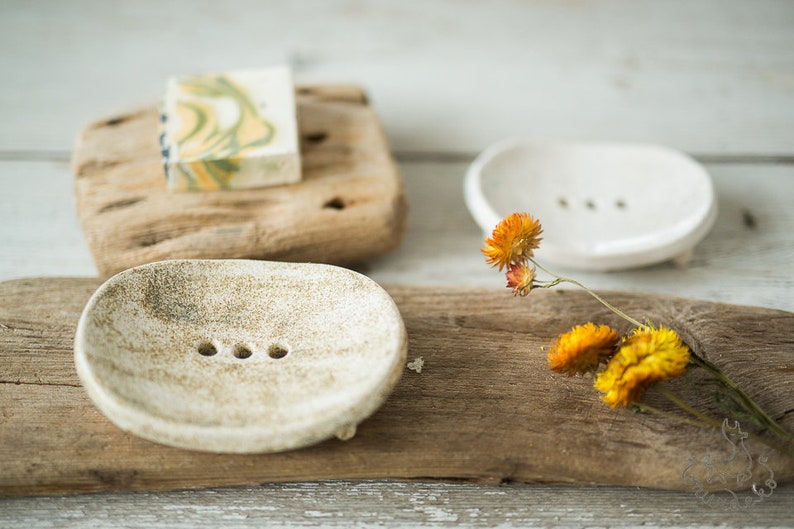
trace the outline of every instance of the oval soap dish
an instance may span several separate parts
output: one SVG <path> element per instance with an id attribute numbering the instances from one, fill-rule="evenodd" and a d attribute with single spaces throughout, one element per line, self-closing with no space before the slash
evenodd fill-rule
<path id="1" fill-rule="evenodd" d="M 683 153 L 661 146 L 641 144 L 577 143 L 545 143 L 522 140 L 508 140 L 492 146 L 479 155 L 467 171 L 464 188 L 466 204 L 478 225 L 488 236 L 500 219 L 513 212 L 529 212 L 543 223 L 543 241 L 537 254 L 540 259 L 575 269 L 606 271 L 643 266 L 674 259 L 686 259 L 695 245 L 708 233 L 716 219 L 717 210 L 714 190 L 710 177 L 702 166 Z"/>
<path id="2" fill-rule="evenodd" d="M 381 405 L 397 382 L 404 367 L 407 344 L 405 328 L 395 303 L 379 285 L 362 275 L 336 266 L 237 260 L 173 260 L 144 265 L 119 273 L 101 286 L 88 303 L 80 319 L 75 340 L 75 360 L 79 377 L 96 406 L 119 427 L 144 438 L 176 447 L 217 452 L 253 453 L 279 451 L 306 446 L 331 437 L 350 438 L 358 425 Z"/>

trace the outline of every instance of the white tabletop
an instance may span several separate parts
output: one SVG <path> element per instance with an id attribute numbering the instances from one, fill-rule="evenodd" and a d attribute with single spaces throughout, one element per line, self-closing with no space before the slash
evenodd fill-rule
<path id="1" fill-rule="evenodd" d="M 519 136 L 541 140 L 652 142 L 682 150 L 703 163 L 713 179 L 720 209 L 715 226 L 685 266 L 669 263 L 618 273 L 576 273 L 576 278 L 594 288 L 669 294 L 794 311 L 794 3 L 786 0 L 592 1 L 321 1 L 276 2 L 246 1 L 202 2 L 145 0 L 134 2 L 4 0 L 0 14 L 0 280 L 34 276 L 94 276 L 97 272 L 76 220 L 69 162 L 76 133 L 91 119 L 158 99 L 167 76 L 290 63 L 298 83 L 354 83 L 365 87 L 380 117 L 403 175 L 410 206 L 409 231 L 400 249 L 366 264 L 362 271 L 381 283 L 503 287 L 503 278 L 485 265 L 479 253 L 483 237 L 463 203 L 463 174 L 476 153 L 500 139 Z M 789 526 L 794 518 L 794 487 L 781 485 L 771 498 L 748 513 L 708 508 L 690 493 L 641 490 L 633 488 L 369 482 L 325 482 L 183 492 L 111 494 L 0 500 L 0 526 L 54 527 L 123 525 L 132 527 L 357 525 L 418 526 L 667 526 L 682 525 Z"/>

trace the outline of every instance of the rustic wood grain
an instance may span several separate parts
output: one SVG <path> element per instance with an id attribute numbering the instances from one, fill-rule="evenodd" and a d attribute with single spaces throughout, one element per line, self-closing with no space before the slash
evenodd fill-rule
<path id="1" fill-rule="evenodd" d="M 732 527 L 781 529 L 790 527 L 794 493 L 792 485 L 779 487 L 768 501 L 744 511 L 705 505 L 690 492 L 652 490 L 628 487 L 558 486 L 515 484 L 493 486 L 462 483 L 373 481 L 327 481 L 321 482 L 271 483 L 248 487 L 233 487 L 180 491 L 22 497 L 0 500 L 0 526 L 33 529 L 103 529 L 107 527 L 189 529 L 197 527 L 288 527 L 325 529 L 347 527 L 378 529 L 384 526 L 487 529 L 512 527 L 529 528 L 672 528 L 707 529 Z"/>
<path id="2" fill-rule="evenodd" d="M 73 160 L 77 209 L 80 223 L 100 274 L 107 277 L 132 266 L 168 258 L 251 258 L 348 264 L 363 261 L 395 248 L 403 238 L 407 211 L 402 181 L 375 113 L 367 103 L 366 95 L 355 86 L 298 87 L 296 95 L 303 176 L 302 182 L 290 185 L 234 191 L 198 192 L 167 192 L 158 144 L 157 111 L 153 106 L 104 118 L 87 126 L 78 140 Z"/>
<path id="3" fill-rule="evenodd" d="M 361 425 L 351 441 L 329 441 L 307 449 L 271 455 L 238 456 L 183 451 L 144 441 L 119 430 L 95 409 L 81 388 L 72 364 L 72 338 L 81 309 L 100 281 L 94 279 L 63 278 L 5 281 L 0 287 L 0 494 L 11 495 L 118 490 L 157 490 L 299 480 L 376 478 L 464 480 L 488 483 L 517 482 L 632 485 L 685 490 L 681 474 L 690 459 L 721 448 L 716 431 L 673 425 L 665 419 L 609 409 L 598 400 L 587 379 L 560 377 L 547 371 L 541 347 L 557 334 L 586 319 L 626 327 L 579 291 L 540 291 L 525 299 L 514 299 L 503 292 L 478 289 L 442 289 L 396 286 L 388 288 L 401 310 L 409 335 L 409 359 L 424 358 L 421 374 L 408 370 L 383 408 Z M 611 293 L 610 299 L 631 313 L 667 323 L 677 329 L 695 350 L 719 364 L 790 430 L 794 424 L 794 335 L 794 313 L 666 297 Z M 771 452 L 769 462 L 779 483 L 794 476 L 794 462 Z M 681 383 L 681 393 L 698 402 L 697 391 Z M 764 445 L 751 445 L 759 453 L 766 453 Z"/>

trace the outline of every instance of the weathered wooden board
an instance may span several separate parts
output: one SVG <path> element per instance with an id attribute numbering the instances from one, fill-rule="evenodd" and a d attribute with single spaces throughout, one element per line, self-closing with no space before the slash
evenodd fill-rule
<path id="1" fill-rule="evenodd" d="M 409 333 L 409 361 L 422 356 L 425 367 L 418 373 L 408 369 L 384 407 L 362 424 L 352 441 L 329 441 L 307 449 L 271 455 L 224 455 L 186 451 L 154 444 L 121 431 L 96 410 L 83 391 L 73 367 L 72 338 L 80 312 L 99 282 L 95 279 L 55 278 L 14 280 L 0 284 L 0 494 L 11 495 L 118 490 L 156 490 L 299 480 L 380 478 L 463 480 L 493 483 L 506 481 L 584 484 L 618 484 L 685 490 L 682 474 L 690 459 L 722 448 L 716 431 L 676 425 L 665 419 L 609 409 L 599 401 L 588 379 L 560 377 L 548 371 L 540 347 L 573 325 L 587 319 L 624 326 L 579 291 L 539 291 L 524 299 L 515 299 L 505 292 L 477 289 L 389 288 L 401 311 Z M 609 298 L 631 313 L 673 325 L 695 349 L 721 366 L 790 430 L 794 425 L 794 313 L 682 299 L 614 293 Z M 769 462 L 779 483 L 794 476 L 794 461 L 772 453 Z M 692 388 L 683 387 L 683 394 L 696 400 Z M 756 443 L 751 447 L 760 454 L 766 447 Z"/>
<path id="2" fill-rule="evenodd" d="M 297 184 L 236 191 L 195 192 L 167 192 L 158 143 L 158 112 L 153 106 L 101 119 L 87 126 L 78 140 L 73 160 L 77 208 L 82 228 L 100 274 L 106 277 L 132 266 L 169 258 L 250 258 L 347 264 L 361 262 L 395 248 L 403 238 L 407 211 L 402 182 L 376 115 L 361 90 L 351 86 L 299 87 L 296 94 L 303 177 Z"/>

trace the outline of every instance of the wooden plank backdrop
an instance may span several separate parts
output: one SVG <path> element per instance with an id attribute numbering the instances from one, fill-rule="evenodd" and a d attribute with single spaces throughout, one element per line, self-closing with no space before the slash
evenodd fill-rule
<path id="1" fill-rule="evenodd" d="M 666 264 L 629 272 L 576 275 L 589 286 L 794 310 L 794 96 L 794 4 L 786 0 L 677 0 L 453 1 L 418 2 L 319 0 L 272 4 L 252 0 L 140 2 L 6 0 L 0 10 L 0 280 L 33 276 L 94 276 L 98 274 L 77 224 L 69 162 L 77 131 L 96 117 L 157 99 L 168 75 L 282 63 L 292 64 L 298 83 L 352 83 L 365 87 L 381 119 L 404 176 L 410 210 L 408 235 L 399 250 L 358 267 L 379 282 L 502 289 L 502 278 L 484 266 L 477 252 L 482 237 L 463 206 L 461 180 L 469 160 L 489 143 L 510 136 L 578 140 L 653 141 L 682 149 L 704 161 L 715 182 L 721 210 L 716 225 L 685 269 Z M 478 485 L 360 481 L 304 483 L 198 491 L 37 497 L 0 500 L 0 526 L 51 527 L 192 527 L 199 523 L 223 528 L 247 526 L 465 526 L 787 527 L 794 516 L 794 486 L 780 486 L 769 500 L 745 512 L 706 506 L 689 493 L 628 488 L 532 485 Z"/>
<path id="2" fill-rule="evenodd" d="M 787 0 L 670 0 L 661 5 L 653 0 L 475 1 L 438 0 L 429 2 L 303 0 L 273 7 L 255 0 L 141 1 L 120 5 L 94 0 L 75 2 L 8 0 L 3 3 L 0 30 L 4 43 L 0 56 L 6 72 L 0 87 L 0 145 L 9 150 L 62 151 L 71 149 L 76 131 L 89 120 L 132 104 L 147 104 L 160 96 L 167 75 L 290 62 L 300 83 L 348 82 L 360 85 L 371 95 L 396 150 L 430 152 L 473 152 L 508 135 L 556 139 L 656 141 L 694 153 L 745 155 L 791 155 L 793 111 L 791 106 L 794 9 Z"/>

